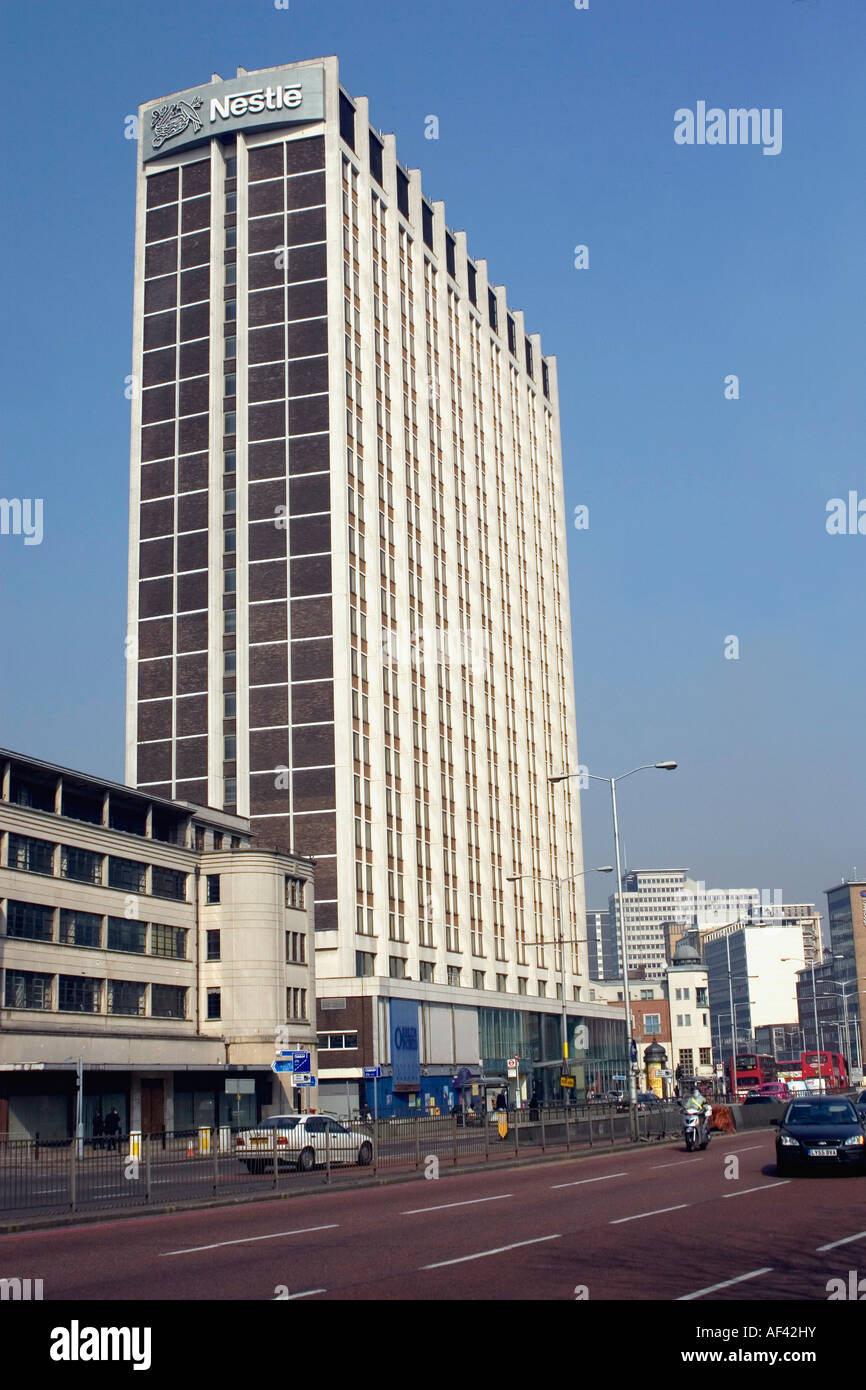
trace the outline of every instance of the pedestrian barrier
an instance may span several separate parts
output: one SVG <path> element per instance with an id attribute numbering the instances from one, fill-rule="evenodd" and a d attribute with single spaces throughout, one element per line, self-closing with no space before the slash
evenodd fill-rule
<path id="1" fill-rule="evenodd" d="M 0 1218 L 17 1214 L 50 1215 L 248 1196 L 267 1191 L 280 1192 L 403 1171 L 432 1177 L 466 1166 L 520 1159 L 533 1155 L 596 1151 L 630 1139 L 630 1116 L 613 1105 L 564 1105 L 484 1113 L 469 1111 L 437 1116 L 422 1114 L 365 1121 L 319 1115 L 315 1141 L 273 1127 L 240 1130 L 228 1126 L 110 1136 L 79 1141 L 71 1137 L 53 1141 L 0 1138 Z M 680 1109 L 662 1107 L 638 1114 L 639 1140 L 650 1141 L 681 1132 Z"/>

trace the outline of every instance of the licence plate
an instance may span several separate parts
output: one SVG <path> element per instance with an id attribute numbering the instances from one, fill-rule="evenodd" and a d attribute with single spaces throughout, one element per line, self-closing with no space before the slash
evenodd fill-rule
<path id="1" fill-rule="evenodd" d="M 251 1140 L 251 1144 L 254 1146 L 260 1145 L 264 1145 L 268 1143 L 267 1139 L 263 1137 L 253 1137 Z"/>
<path id="2" fill-rule="evenodd" d="M 811 1149 L 808 1151 L 810 1157 L 834 1157 L 838 1156 L 838 1150 L 835 1148 L 822 1148 L 818 1149 Z"/>

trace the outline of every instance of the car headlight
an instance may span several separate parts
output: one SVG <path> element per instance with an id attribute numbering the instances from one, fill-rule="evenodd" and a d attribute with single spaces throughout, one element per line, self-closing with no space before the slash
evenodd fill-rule
<path id="1" fill-rule="evenodd" d="M 780 1143 L 784 1146 L 799 1147 L 799 1141 L 789 1134 L 782 1132 L 779 1137 L 780 1139 Z"/>
<path id="2" fill-rule="evenodd" d="M 845 1142 L 846 1146 L 863 1146 L 866 1141 L 863 1134 L 851 1135 Z"/>

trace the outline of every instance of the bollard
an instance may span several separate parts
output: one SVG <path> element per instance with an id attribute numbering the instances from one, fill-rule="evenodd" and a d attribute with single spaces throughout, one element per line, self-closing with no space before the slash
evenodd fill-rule
<path id="1" fill-rule="evenodd" d="M 140 1130 L 136 1131 L 131 1130 L 129 1134 L 129 1158 L 141 1159 L 141 1151 L 142 1133 Z"/>
<path id="2" fill-rule="evenodd" d="M 210 1151 L 211 1139 L 211 1130 L 207 1127 L 199 1127 L 198 1133 L 199 1143 L 199 1154 L 205 1154 Z"/>

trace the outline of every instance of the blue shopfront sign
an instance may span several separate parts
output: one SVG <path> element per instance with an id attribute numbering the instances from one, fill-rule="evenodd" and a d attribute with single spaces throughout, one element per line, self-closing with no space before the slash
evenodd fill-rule
<path id="1" fill-rule="evenodd" d="M 420 1065 L 418 1011 L 418 1002 L 392 999 L 390 1003 L 390 1048 L 394 1089 L 420 1086 Z"/>

